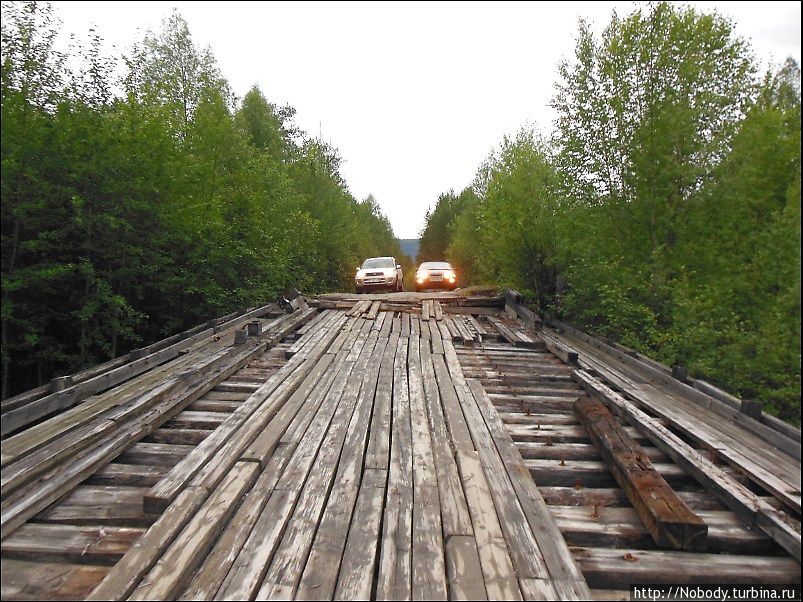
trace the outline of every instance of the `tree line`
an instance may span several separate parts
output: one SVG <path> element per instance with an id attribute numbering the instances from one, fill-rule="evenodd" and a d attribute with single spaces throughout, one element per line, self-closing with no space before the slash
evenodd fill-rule
<path id="1" fill-rule="evenodd" d="M 527 294 L 543 313 L 555 315 L 670 364 L 687 365 L 691 374 L 711 381 L 742 397 L 764 401 L 765 409 L 795 423 L 800 423 L 800 70 L 791 58 L 779 69 L 761 76 L 749 45 L 734 34 L 732 23 L 721 15 L 658 2 L 623 17 L 613 14 L 600 38 L 594 36 L 588 23 L 580 22 L 574 56 L 561 64 L 552 106 L 558 118 L 549 134 L 526 129 L 504 140 L 479 167 L 473 184 L 460 193 L 444 192 L 426 217 L 419 260 L 447 258 L 457 267 L 465 284 L 512 286 Z"/>
<path id="2" fill-rule="evenodd" d="M 174 12 L 156 33 L 150 32 L 123 57 L 104 56 L 100 34 L 92 32 L 88 43 L 62 52 L 55 43 L 59 25 L 48 3 L 3 3 L 2 14 L 2 320 L 2 397 L 116 356 L 229 311 L 268 302 L 290 286 L 308 293 L 351 288 L 355 268 L 367 255 L 402 255 L 388 221 L 373 198 L 355 200 L 342 176 L 337 149 L 304 133 L 294 123 L 294 108 L 272 104 L 256 86 L 238 99 L 218 68 L 210 50 L 197 47 L 182 16 Z"/>

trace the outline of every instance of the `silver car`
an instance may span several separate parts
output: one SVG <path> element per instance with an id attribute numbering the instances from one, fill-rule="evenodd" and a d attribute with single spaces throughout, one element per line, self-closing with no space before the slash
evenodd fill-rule
<path id="1" fill-rule="evenodd" d="M 416 273 L 415 282 L 416 291 L 419 292 L 424 290 L 437 288 L 451 290 L 457 289 L 457 276 L 453 267 L 448 262 L 425 262 L 420 265 Z"/>
<path id="2" fill-rule="evenodd" d="M 377 257 L 366 259 L 357 270 L 355 277 L 355 285 L 357 294 L 374 290 L 388 290 L 400 292 L 403 291 L 403 275 L 401 265 L 397 263 L 394 257 Z"/>

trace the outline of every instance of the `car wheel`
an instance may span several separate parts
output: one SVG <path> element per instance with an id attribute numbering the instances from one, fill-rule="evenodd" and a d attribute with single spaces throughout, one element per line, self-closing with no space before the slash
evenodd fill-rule
<path id="1" fill-rule="evenodd" d="M 358 286 L 356 286 L 356 294 L 362 294 L 363 292 L 363 291 L 362 287 Z"/>
<path id="2" fill-rule="evenodd" d="M 403 292 L 403 282 L 401 279 L 397 278 L 397 281 L 396 292 Z"/>

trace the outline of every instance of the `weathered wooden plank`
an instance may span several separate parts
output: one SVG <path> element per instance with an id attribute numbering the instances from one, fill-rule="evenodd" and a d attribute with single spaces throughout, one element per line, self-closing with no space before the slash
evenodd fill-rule
<path id="1" fill-rule="evenodd" d="M 187 339 L 139 359 L 113 369 L 61 391 L 53 393 L 15 410 L 2 414 L 2 426 L 0 432 L 4 435 L 22 426 L 56 411 L 71 407 L 89 396 L 112 387 L 144 372 L 155 366 L 178 356 L 181 350 L 195 343 L 210 338 L 214 333 L 213 329 L 208 329 Z"/>
<path id="2" fill-rule="evenodd" d="M 629 548 L 653 549 L 654 545 L 652 537 L 645 528 L 637 512 L 632 508 L 612 507 L 552 507 L 551 512 L 568 544 L 572 546 Z M 783 552 L 779 546 L 760 531 L 746 529 L 733 511 L 697 511 L 708 527 L 707 551 L 732 554 L 765 555 L 776 556 Z"/>
<path id="3" fill-rule="evenodd" d="M 58 497 L 68 491 L 80 480 L 108 463 L 131 442 L 142 438 L 246 363 L 254 356 L 264 351 L 266 344 L 255 341 L 251 344 L 222 351 L 202 360 L 199 365 L 188 369 L 168 380 L 166 384 L 107 415 L 117 435 L 94 444 L 89 450 L 71 458 L 70 462 L 44 473 L 35 480 L 4 499 L 2 506 L 3 536 Z M 170 394 L 163 397 L 160 390 L 166 387 Z"/>
<path id="4" fill-rule="evenodd" d="M 401 326 L 400 337 L 407 337 L 411 336 L 411 315 L 407 312 L 402 312 L 400 318 L 401 316 Z"/>
<path id="5" fill-rule="evenodd" d="M 427 415 L 431 434 L 434 458 L 437 474 L 437 482 L 441 504 L 442 525 L 444 537 L 447 543 L 452 536 L 469 536 L 473 538 L 473 532 L 470 515 L 462 488 L 458 471 L 450 443 L 450 439 L 445 420 L 431 355 L 425 344 L 422 344 L 420 357 Z M 469 567 L 469 563 L 455 559 L 450 567 L 453 572 Z M 449 562 L 449 549 L 447 545 L 447 562 Z M 460 549 L 467 544 L 463 543 L 458 545 Z M 471 584 L 471 577 L 467 576 L 468 583 Z"/>
<path id="6" fill-rule="evenodd" d="M 112 462 L 99 470 L 89 477 L 84 484 L 91 485 L 131 486 L 140 487 L 150 487 L 161 479 L 167 471 L 166 467 L 154 466 L 148 466 L 124 464 Z"/>
<path id="7" fill-rule="evenodd" d="M 410 339 L 408 361 L 408 391 L 409 389 L 413 480 L 412 553 L 412 598 L 418 600 L 447 600 L 447 589 L 444 560 L 444 549 L 442 537 L 441 508 L 433 448 L 428 421 L 421 363 L 420 338 L 415 336 Z"/>
<path id="8" fill-rule="evenodd" d="M 242 402 L 219 401 L 209 400 L 202 398 L 190 404 L 187 409 L 195 411 L 225 412 L 230 414 L 237 410 L 242 404 Z"/>
<path id="9" fill-rule="evenodd" d="M 745 430 L 758 439 L 746 445 L 757 457 L 776 456 L 781 463 L 786 463 L 793 459 L 797 461 L 796 473 L 800 475 L 801 444 L 799 436 L 790 438 L 787 434 L 789 428 L 778 428 L 777 422 L 772 421 L 762 414 L 763 421 L 753 419 L 719 399 L 703 392 L 672 377 L 664 366 L 657 367 L 655 362 L 649 362 L 581 332 L 566 324 L 553 320 L 561 329 L 569 333 L 578 346 L 585 346 L 591 353 L 603 358 L 608 358 L 605 363 L 609 369 L 611 364 L 620 363 L 633 375 L 641 374 L 646 377 L 638 380 L 651 382 L 673 397 L 679 396 L 683 401 L 709 411 L 706 422 L 711 421 L 710 411 L 728 420 L 715 419 L 715 424 L 721 425 L 721 430 L 730 432 L 739 438 L 739 434 L 746 435 Z M 798 480 L 796 491 L 801 488 Z M 798 504 L 797 512 L 801 512 Z M 780 449 L 783 453 L 777 454 Z"/>
<path id="10" fill-rule="evenodd" d="M 488 334 L 486 330 L 478 320 L 472 315 L 469 315 L 465 317 L 480 337 L 484 337 Z"/>
<path id="11" fill-rule="evenodd" d="M 650 460 L 643 450 L 624 430 L 605 407 L 598 401 L 585 396 L 575 401 L 575 410 L 607 467 L 627 495 L 656 544 L 660 547 L 697 551 L 704 551 L 706 547 L 708 528 L 702 519 L 691 511 L 653 467 Z"/>
<path id="12" fill-rule="evenodd" d="M 371 422 L 371 428 L 365 460 L 365 467 L 379 469 L 387 471 L 389 467 L 392 393 L 393 385 L 393 370 L 396 347 L 399 339 L 399 334 L 394 333 L 389 336 L 387 345 L 381 360 L 379 378 L 377 386 L 374 407 L 374 411 Z M 384 336 L 381 331 L 380 337 Z M 386 320 L 387 324 L 391 320 Z"/>
<path id="13" fill-rule="evenodd" d="M 75 462 L 66 467 L 57 467 L 45 473 L 32 482 L 17 491 L 2 501 L 0 514 L 2 526 L 0 538 L 5 538 L 28 519 L 74 488 L 78 483 L 107 463 L 131 442 L 132 436 L 127 432 L 108 440 L 104 440 L 86 452 Z"/>
<path id="14" fill-rule="evenodd" d="M 168 505 L 184 487 L 188 485 L 203 468 L 209 473 L 215 468 L 215 476 L 219 475 L 239 457 L 239 453 L 247 447 L 276 413 L 285 400 L 292 395 L 328 348 L 338 333 L 337 329 L 344 323 L 344 318 L 338 317 L 328 330 L 321 329 L 310 334 L 310 345 L 300 352 L 266 382 L 207 438 L 171 470 L 145 497 L 146 508 L 158 512 Z M 220 452 L 224 445 L 232 453 Z M 239 429 L 242 424 L 247 424 L 248 429 Z M 213 459 L 217 462 L 213 468 L 210 463 Z M 236 435 L 237 440 L 230 441 Z"/>
<path id="15" fill-rule="evenodd" d="M 0 564 L 2 577 L 1 582 L 2 600 L 81 600 L 104 576 L 109 571 L 109 567 L 80 564 L 52 563 L 34 562 L 12 559 L 4 559 Z"/>
<path id="16" fill-rule="evenodd" d="M 433 354 L 443 354 L 443 340 L 438 323 L 434 319 L 429 321 L 430 339 L 432 351 Z"/>
<path id="17" fill-rule="evenodd" d="M 451 377 L 442 355 L 433 355 L 432 359 L 445 415 L 450 437 L 455 449 L 465 451 L 474 451 L 474 445 L 461 409 Z"/>
<path id="18" fill-rule="evenodd" d="M 450 340 L 460 340 L 461 336 L 457 328 L 455 319 L 451 317 L 443 320 L 443 324 L 448 332 Z"/>
<path id="19" fill-rule="evenodd" d="M 432 304 L 431 300 L 425 300 L 422 302 L 421 319 L 422 321 L 429 322 L 432 311 Z"/>
<path id="20" fill-rule="evenodd" d="M 252 489 L 246 496 L 240 506 L 215 543 L 214 547 L 206 557 L 186 589 L 179 597 L 180 600 L 209 600 L 213 599 L 258 520 L 264 507 L 295 447 L 293 443 L 280 443 L 276 451 L 270 460 L 267 467 L 258 478 Z M 298 415 L 295 420 L 303 420 Z"/>
<path id="21" fill-rule="evenodd" d="M 535 538 L 536 547 L 549 574 L 545 576 L 539 567 L 530 566 L 518 568 L 519 578 L 547 579 L 560 599 L 587 599 L 589 595 L 586 583 L 537 488 L 531 478 L 505 426 L 498 417 L 495 409 L 478 381 L 471 380 L 463 385 L 469 389 L 470 396 L 465 396 L 464 410 L 468 414 L 478 410 L 480 418 L 474 420 L 478 425 L 482 419 L 490 435 L 498 455 L 492 453 L 486 454 L 489 464 L 486 473 L 490 481 L 506 473 L 514 492 L 503 497 L 516 497 L 526 520 L 531 536 Z M 453 374 L 459 375 L 459 364 L 453 347 L 447 347 L 446 356 Z M 495 490 L 502 491 L 508 487 L 506 480 L 502 478 Z M 531 546 L 528 538 L 517 537 L 516 540 Z M 513 504 L 511 511 L 517 513 L 519 508 Z M 531 553 L 531 563 L 538 557 Z M 472 433 L 476 440 L 480 435 Z M 500 498 L 499 507 L 504 502 Z M 511 533 L 509 541 L 514 540 Z"/>
<path id="22" fill-rule="evenodd" d="M 466 385 L 457 378 L 456 387 L 463 411 L 489 485 L 489 491 L 496 509 L 511 559 L 519 577 L 534 578 L 547 578 L 548 572 L 543 557 L 514 488 L 507 475 L 506 468 L 498 455 L 492 436 L 488 430 L 474 402 L 471 392 L 466 389 Z M 451 371 L 452 377 L 459 377 L 457 369 Z"/>
<path id="23" fill-rule="evenodd" d="M 350 482 L 356 486 L 362 464 L 362 454 L 373 402 L 373 391 L 366 390 L 365 394 L 361 395 L 363 385 L 367 385 L 368 369 L 379 333 L 372 332 L 359 354 L 352 376 L 343 394 L 341 405 L 345 408 L 351 408 L 335 418 L 322 444 L 287 527 L 282 542 L 276 552 L 257 596 L 269 599 L 294 597 L 326 504 L 348 505 L 342 490 L 349 487 Z M 339 488 L 335 491 L 331 490 L 337 474 Z"/>
<path id="24" fill-rule="evenodd" d="M 118 459 L 119 463 L 144 465 L 149 466 L 160 466 L 171 468 L 183 459 L 195 446 L 189 445 L 138 442 L 130 446 Z"/>
<path id="25" fill-rule="evenodd" d="M 356 412 L 353 419 L 354 427 L 350 427 L 333 488 L 331 492 L 301 577 L 295 599 L 312 599 L 331 598 L 337 586 L 339 569 L 347 541 L 349 528 L 361 486 L 361 472 L 379 375 L 380 362 L 371 361 L 364 375 Z M 371 353 L 372 358 L 384 355 L 389 339 L 380 339 Z M 378 485 L 384 490 L 384 480 Z M 382 471 L 383 479 L 386 471 Z"/>
<path id="26" fill-rule="evenodd" d="M 511 289 L 507 289 L 504 296 L 505 300 L 505 307 L 506 311 L 511 312 L 513 316 L 521 319 L 527 327 L 534 330 L 540 326 L 541 321 L 537 314 L 524 305 L 520 293 Z"/>
<path id="27" fill-rule="evenodd" d="M 259 466 L 250 462 L 241 462 L 236 464 L 222 484 L 207 500 L 178 536 L 170 545 L 156 564 L 132 593 L 129 600 L 167 599 L 174 598 L 203 558 L 216 537 L 235 510 L 240 500 L 256 479 L 259 472 Z"/>
<path id="28" fill-rule="evenodd" d="M 432 307 L 433 311 L 432 312 L 436 321 L 439 321 L 443 319 L 443 309 L 440 302 L 434 300 Z"/>
<path id="29" fill-rule="evenodd" d="M 377 582 L 376 597 L 380 600 L 410 600 L 412 591 L 411 572 L 413 491 L 412 456 L 412 438 L 410 415 L 409 385 L 407 375 L 408 339 L 400 338 L 397 345 L 394 361 L 393 400 L 390 464 L 384 522 Z"/>
<path id="30" fill-rule="evenodd" d="M 523 459 L 547 459 L 593 461 L 599 459 L 599 455 L 594 445 L 583 443 L 565 443 L 548 445 L 544 442 L 518 442 L 516 446 Z M 653 462 L 667 463 L 668 457 L 662 451 L 654 447 L 650 446 L 643 449 L 644 454 Z"/>
<path id="31" fill-rule="evenodd" d="M 637 397 L 643 405 L 670 422 L 676 428 L 689 437 L 716 450 L 717 455 L 739 468 L 751 479 L 765 488 L 781 500 L 797 513 L 801 511 L 801 484 L 800 463 L 793 461 L 790 457 L 773 450 L 768 450 L 753 436 L 727 421 L 721 419 L 712 424 L 704 409 L 687 403 L 685 408 L 650 385 L 644 384 L 639 389 L 646 393 Z"/>
<path id="32" fill-rule="evenodd" d="M 117 562 L 145 530 L 140 528 L 105 526 L 87 526 L 29 523 L 20 528 L 2 542 L 3 563 L 9 558 L 41 562 L 71 562 L 84 564 L 111 565 Z"/>
<path id="33" fill-rule="evenodd" d="M 549 351 L 566 363 L 572 365 L 577 365 L 579 356 L 579 353 L 575 350 L 570 348 L 549 335 L 545 332 L 540 332 L 539 336 L 546 346 Z"/>
<path id="34" fill-rule="evenodd" d="M 446 539 L 446 567 L 449 585 L 449 600 L 488 600 L 476 539 L 472 536 L 455 535 Z"/>
<path id="35" fill-rule="evenodd" d="M 213 390 L 204 395 L 205 399 L 219 401 L 243 401 L 248 398 L 253 391 L 253 389 L 246 391 L 221 391 Z"/>
<path id="36" fill-rule="evenodd" d="M 521 600 L 522 596 L 493 502 L 487 482 L 477 453 L 457 450 L 456 456 L 473 524 L 481 568 L 487 593 L 489 599 Z"/>
<path id="37" fill-rule="evenodd" d="M 546 441 L 556 444 L 586 442 L 590 441 L 588 434 L 582 426 L 574 425 L 536 423 L 535 425 L 529 424 L 514 424 L 509 426 L 509 432 L 514 441 L 541 442 Z M 646 441 L 645 437 L 639 434 L 637 430 L 631 427 L 625 427 L 625 431 L 635 440 L 641 444 Z"/>
<path id="38" fill-rule="evenodd" d="M 160 428 L 152 432 L 145 440 L 146 443 L 157 443 L 164 444 L 196 446 L 213 433 L 213 429 L 204 430 L 177 428 Z"/>
<path id="39" fill-rule="evenodd" d="M 367 313 L 363 317 L 369 320 L 375 320 L 380 310 L 380 306 L 381 302 L 377 300 L 378 301 L 373 301 Z"/>
<path id="40" fill-rule="evenodd" d="M 309 427 L 304 430 L 302 438 L 280 477 L 263 510 L 216 595 L 220 599 L 239 599 L 250 598 L 256 595 L 273 557 L 280 544 L 296 503 L 314 463 L 318 449 L 322 448 L 325 437 L 330 441 L 336 441 L 342 434 L 345 417 L 350 418 L 354 406 L 346 400 L 341 403 L 348 380 L 354 366 L 354 362 L 345 362 L 335 378 L 330 391 Z"/>
<path id="41" fill-rule="evenodd" d="M 501 337 L 512 345 L 517 346 L 522 345 L 522 341 L 513 330 L 508 327 L 495 317 L 488 316 L 488 320 L 491 324 L 494 327 Z"/>
<path id="42" fill-rule="evenodd" d="M 327 372 L 335 357 L 326 353 L 312 368 L 304 380 L 300 385 L 278 410 L 275 415 L 241 454 L 241 458 L 259 462 L 264 466 L 293 418 L 309 398 L 319 402 L 323 399 L 328 390 L 328 381 L 322 376 Z M 228 454 L 228 450 L 224 447 L 221 455 Z"/>
<path id="43" fill-rule="evenodd" d="M 472 345 L 476 342 L 481 341 L 480 337 L 471 332 L 463 319 L 456 318 L 453 322 L 459 336 L 459 338 L 464 345 Z"/>
<path id="44" fill-rule="evenodd" d="M 105 577 L 92 591 L 86 600 L 122 600 L 127 598 L 134 590 L 142 578 L 156 563 L 170 544 L 181 531 L 195 512 L 204 502 L 207 496 L 205 491 L 193 487 L 182 492 L 160 518 L 139 538 Z"/>
<path id="45" fill-rule="evenodd" d="M 586 506 L 592 509 L 595 504 L 598 508 L 607 507 L 616 507 L 629 506 L 630 502 L 625 494 L 618 486 L 610 488 L 582 488 L 578 489 L 574 485 L 565 487 L 555 486 L 538 486 L 545 502 L 551 506 Z M 711 510 L 721 510 L 726 507 L 708 491 L 677 491 L 678 496 L 691 508 L 696 511 Z"/>
<path id="46" fill-rule="evenodd" d="M 87 525 L 150 526 L 157 517 L 143 512 L 142 497 L 146 489 L 141 487 L 80 485 L 66 497 L 37 515 L 34 520 L 45 523 L 63 523 Z"/>
<path id="47" fill-rule="evenodd" d="M 781 585 L 799 583 L 801 579 L 801 565 L 791 558 L 689 553 L 682 554 L 659 551 L 610 549 L 600 548 L 575 548 L 574 553 L 591 587 L 623 589 L 628 584 L 637 583 L 686 584 L 767 584 Z"/>
<path id="48" fill-rule="evenodd" d="M 539 486 L 566 486 L 579 485 L 583 487 L 611 487 L 616 484 L 616 480 L 602 461 L 546 459 L 525 459 L 524 463 L 533 479 Z M 676 489 L 694 487 L 695 481 L 688 473 L 674 463 L 653 463 L 653 467 L 662 478 Z"/>
<path id="49" fill-rule="evenodd" d="M 383 510 L 387 477 L 387 469 L 366 468 L 364 472 L 340 567 L 334 598 L 338 600 L 368 600 L 371 596 L 373 579 L 378 557 L 377 551 L 381 537 Z M 325 599 L 325 589 L 316 595 L 315 583 L 307 583 L 305 587 L 299 590 L 298 600 Z"/>

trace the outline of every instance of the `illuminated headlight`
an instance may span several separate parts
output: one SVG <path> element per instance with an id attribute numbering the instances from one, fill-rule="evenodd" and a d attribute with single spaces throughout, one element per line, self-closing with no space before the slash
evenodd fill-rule
<path id="1" fill-rule="evenodd" d="M 452 271 L 446 271 L 444 275 L 447 279 L 453 282 L 454 281 L 456 276 L 454 272 Z"/>
<path id="2" fill-rule="evenodd" d="M 418 283 L 422 283 L 428 278 L 429 274 L 430 273 L 426 271 L 422 271 L 417 273 L 416 278 Z"/>

